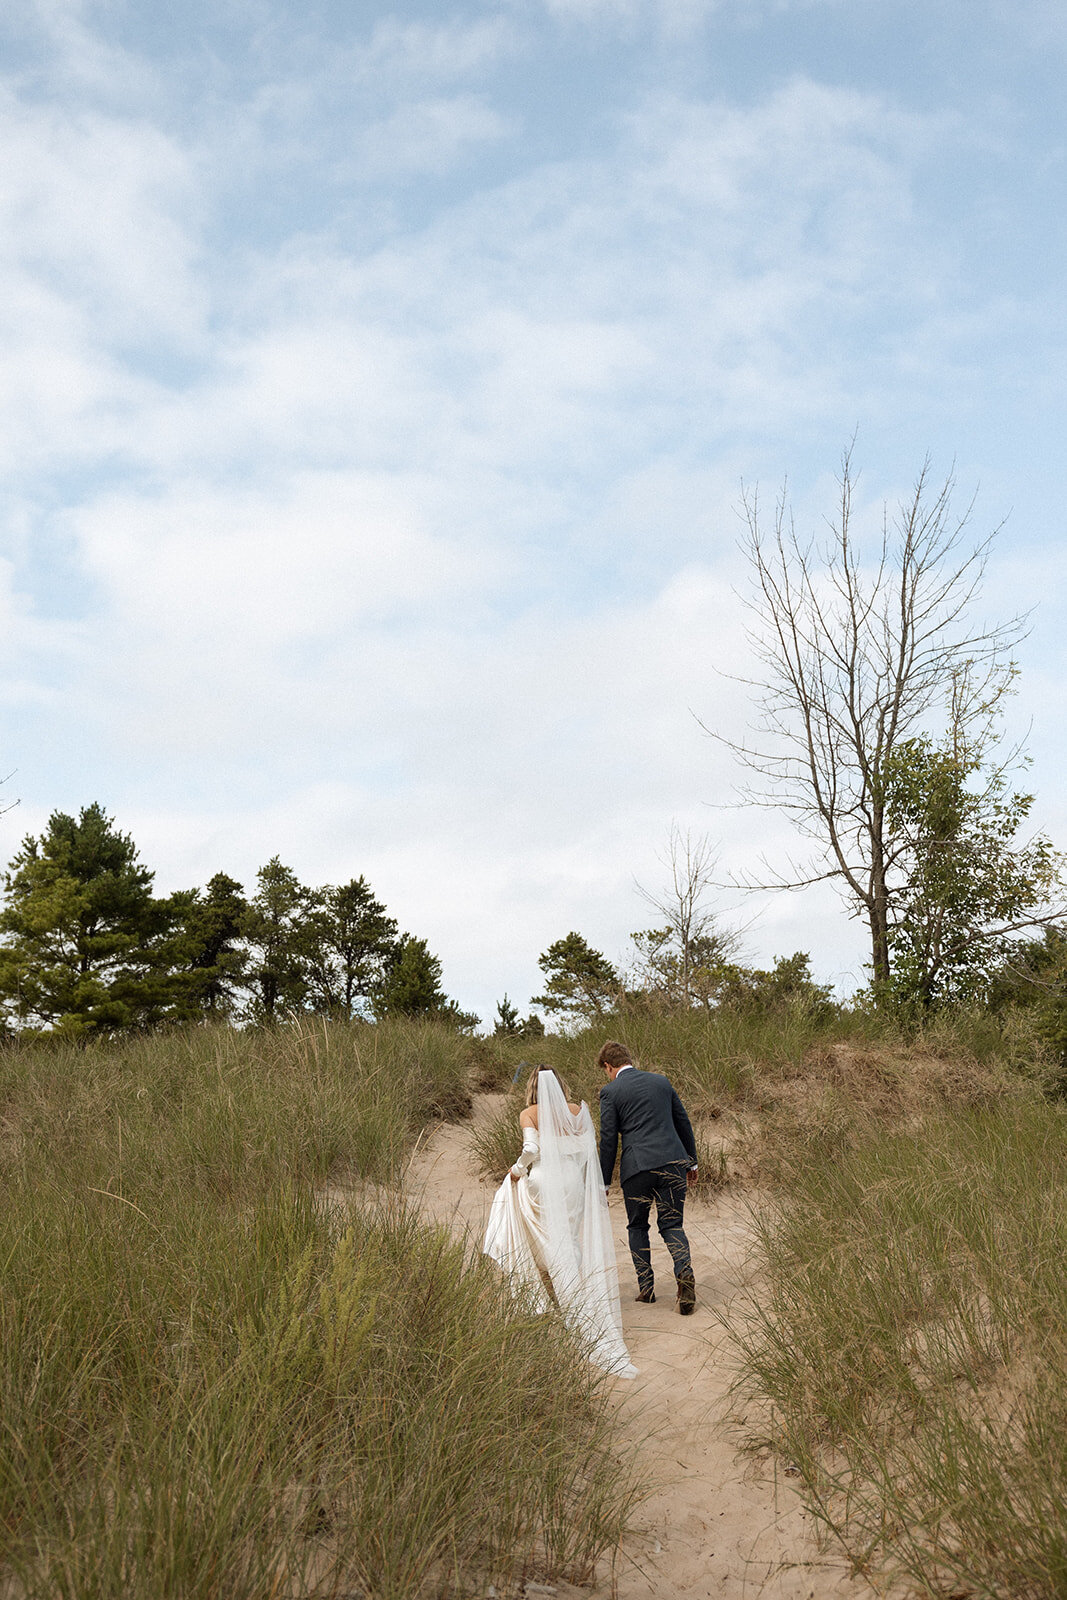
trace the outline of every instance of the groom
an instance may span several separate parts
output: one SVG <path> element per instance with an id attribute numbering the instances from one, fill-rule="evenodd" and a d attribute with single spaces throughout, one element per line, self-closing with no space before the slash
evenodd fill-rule
<path id="1" fill-rule="evenodd" d="M 679 1097 L 666 1076 L 634 1068 L 629 1051 L 619 1042 L 607 1041 L 596 1058 L 609 1080 L 600 1091 L 600 1159 L 605 1188 L 610 1186 L 620 1135 L 622 1140 L 620 1182 L 626 1206 L 629 1244 L 638 1279 L 638 1302 L 655 1302 L 649 1238 L 649 1222 L 652 1203 L 656 1204 L 658 1229 L 672 1256 L 677 1285 L 677 1307 L 682 1315 L 692 1314 L 697 1299 L 689 1245 L 682 1223 L 687 1184 L 696 1171 L 696 1145 L 690 1120 Z"/>

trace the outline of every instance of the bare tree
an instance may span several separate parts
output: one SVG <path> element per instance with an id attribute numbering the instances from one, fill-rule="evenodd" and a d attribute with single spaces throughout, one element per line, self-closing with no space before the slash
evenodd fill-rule
<path id="1" fill-rule="evenodd" d="M 698 1002 L 711 1003 L 715 971 L 737 954 L 742 933 L 723 925 L 717 912 L 706 902 L 710 891 L 716 886 L 717 856 L 707 835 L 696 836 L 672 823 L 662 861 L 669 875 L 663 891 L 655 893 L 638 884 L 638 892 L 663 922 L 658 928 L 632 935 L 640 957 L 639 979 L 646 987 L 657 989 L 672 1002 L 690 1005 Z"/>
<path id="2" fill-rule="evenodd" d="M 747 888 L 798 888 L 826 880 L 836 882 L 869 926 L 874 981 L 890 978 L 891 936 L 896 902 L 906 893 L 908 840 L 894 823 L 887 799 L 887 773 L 904 741 L 937 730 L 974 765 L 980 765 L 997 739 L 997 711 L 1015 673 L 1010 653 L 1026 630 L 1020 616 L 998 624 L 975 623 L 973 615 L 995 531 L 974 543 L 967 535 L 973 502 L 959 516 L 953 509 L 954 478 L 934 485 L 926 462 L 911 494 L 892 518 L 884 508 L 880 536 L 868 556 L 855 537 L 853 499 L 856 479 L 849 450 L 843 459 L 836 516 L 821 544 L 798 536 L 785 490 L 776 502 L 772 530 L 765 526 L 757 494 L 742 490 L 746 550 L 752 574 L 750 641 L 764 675 L 748 682 L 758 691 L 761 714 L 754 743 L 723 740 L 757 778 L 742 791 L 746 803 L 790 810 L 799 829 L 820 844 L 816 858 Z"/>

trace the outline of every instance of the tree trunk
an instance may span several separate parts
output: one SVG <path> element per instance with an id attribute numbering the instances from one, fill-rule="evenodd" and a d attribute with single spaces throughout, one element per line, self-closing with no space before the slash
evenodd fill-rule
<path id="1" fill-rule="evenodd" d="M 879 810 L 872 819 L 871 840 L 871 893 L 868 909 L 868 915 L 872 941 L 872 967 L 875 986 L 888 983 L 891 975 L 888 936 L 888 887 L 886 881 L 884 853 L 881 832 L 881 815 Z"/>

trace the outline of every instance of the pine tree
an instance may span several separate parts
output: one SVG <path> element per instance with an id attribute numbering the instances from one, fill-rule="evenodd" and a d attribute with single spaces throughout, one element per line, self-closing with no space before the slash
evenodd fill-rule
<path id="1" fill-rule="evenodd" d="M 530 1003 L 576 1021 L 604 1013 L 616 1003 L 621 993 L 621 984 L 618 974 L 602 953 L 592 948 L 580 934 L 573 931 L 553 944 L 538 959 L 538 964 L 547 979 L 544 995 L 534 997 Z"/>
<path id="2" fill-rule="evenodd" d="M 398 953 L 398 927 L 362 876 L 340 887 L 326 886 L 310 894 L 306 920 L 307 930 L 309 1003 L 315 1010 L 346 1018 L 369 1011 L 374 997 Z"/>
<path id="3" fill-rule="evenodd" d="M 226 1016 L 236 1010 L 238 993 L 249 956 L 242 943 L 248 925 L 249 909 L 240 883 L 221 871 L 212 877 L 203 891 L 193 890 L 182 897 L 181 926 L 169 953 L 184 994 L 186 1013 L 190 1019 L 203 1015 Z"/>
<path id="4" fill-rule="evenodd" d="M 77 819 L 60 812 L 53 813 L 43 834 L 26 837 L 5 878 L 5 904 L 0 916 L 0 929 L 8 938 L 0 952 L 0 992 L 7 1017 L 19 1027 L 43 1029 L 70 1036 L 151 1026 L 175 1016 L 177 997 L 161 952 L 181 916 L 180 896 L 160 901 L 152 896 L 153 873 L 140 862 L 133 838 L 118 831 L 99 803 L 83 808 Z"/>
<path id="5" fill-rule="evenodd" d="M 299 1011 L 305 1008 L 309 987 L 309 935 L 306 917 L 311 892 L 301 885 L 293 872 L 275 856 L 257 874 L 257 893 L 250 903 L 244 927 L 250 952 L 244 980 L 252 995 L 250 1010 L 253 1019 L 272 1021 L 279 1015 Z"/>
<path id="6" fill-rule="evenodd" d="M 431 954 L 426 941 L 405 933 L 398 946 L 395 958 L 384 977 L 375 999 L 375 1012 L 378 1017 L 389 1015 L 427 1016 L 439 1013 L 448 1006 L 447 998 L 441 986 L 442 967 L 439 958 Z"/>
<path id="7" fill-rule="evenodd" d="M 494 1030 L 494 1037 L 519 1037 L 522 1027 L 522 1021 L 517 1008 L 509 1000 L 506 993 L 497 1006 L 497 1014 Z"/>

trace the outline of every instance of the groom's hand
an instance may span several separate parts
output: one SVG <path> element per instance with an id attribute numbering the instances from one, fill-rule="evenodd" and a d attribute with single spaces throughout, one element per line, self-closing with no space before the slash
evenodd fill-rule
<path id="1" fill-rule="evenodd" d="M 695 1165 L 688 1169 L 687 1174 L 687 1186 L 695 1182 L 698 1174 L 698 1167 Z"/>

